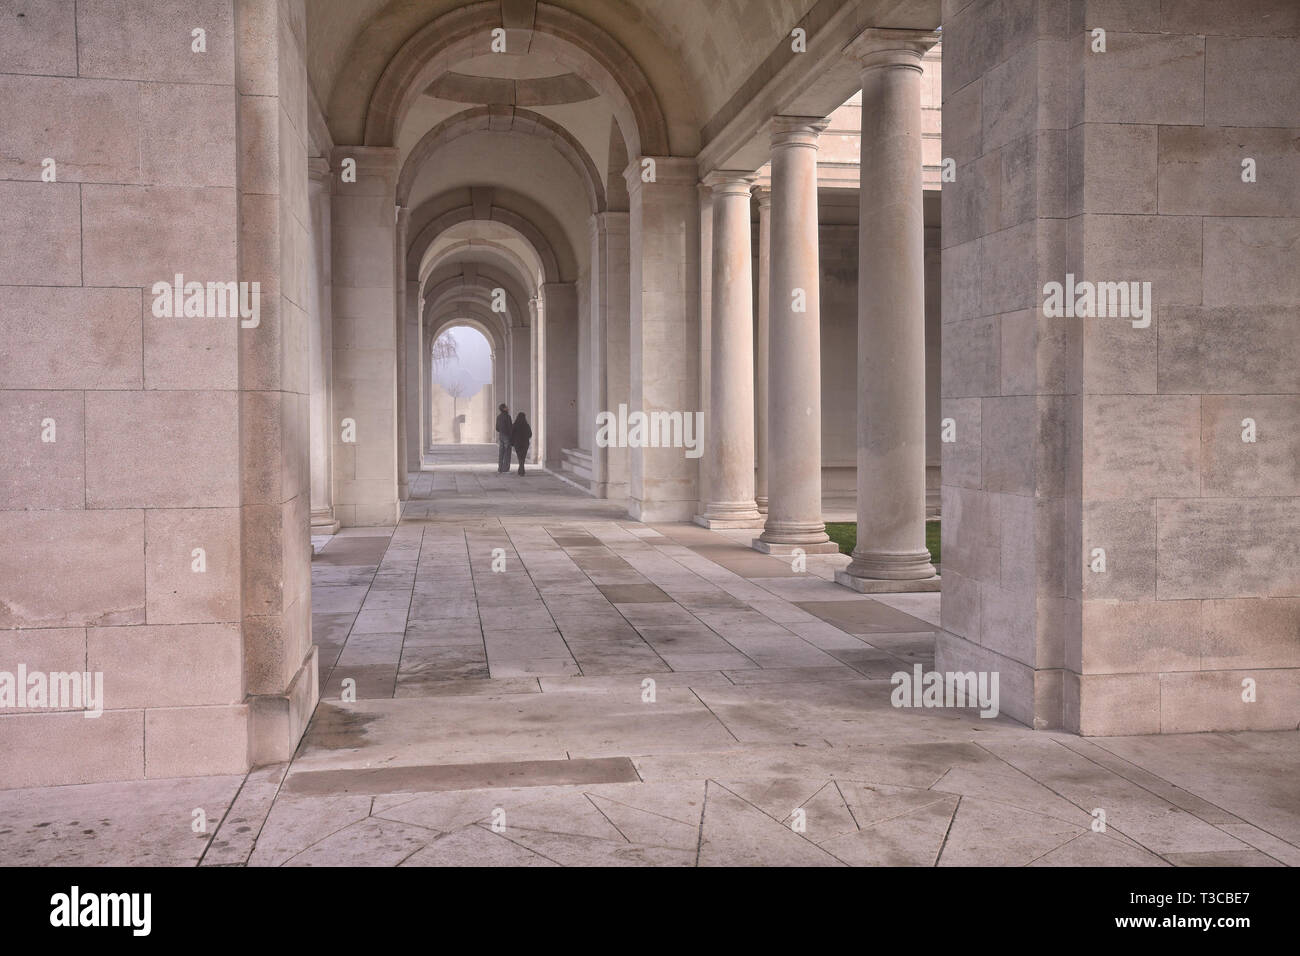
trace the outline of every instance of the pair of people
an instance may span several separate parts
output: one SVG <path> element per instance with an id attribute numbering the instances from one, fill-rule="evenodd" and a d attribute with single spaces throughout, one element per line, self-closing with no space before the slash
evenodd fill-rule
<path id="1" fill-rule="evenodd" d="M 499 407 L 499 413 L 496 420 L 496 428 L 499 454 L 498 473 L 507 473 L 510 469 L 510 457 L 512 447 L 518 456 L 518 474 L 522 476 L 525 472 L 525 461 L 532 435 L 532 431 L 523 412 L 519 412 L 514 421 L 510 418 L 507 405 L 503 403 Z"/>

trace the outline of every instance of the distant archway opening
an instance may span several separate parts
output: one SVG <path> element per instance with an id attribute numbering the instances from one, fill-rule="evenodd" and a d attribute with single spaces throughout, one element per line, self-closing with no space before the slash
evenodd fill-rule
<path id="1" fill-rule="evenodd" d="M 495 356 L 490 340 L 478 329 L 467 323 L 453 323 L 440 332 L 430 345 L 428 394 L 432 445 L 436 454 L 438 446 L 461 445 L 489 445 L 495 441 L 494 426 L 496 405 Z"/>

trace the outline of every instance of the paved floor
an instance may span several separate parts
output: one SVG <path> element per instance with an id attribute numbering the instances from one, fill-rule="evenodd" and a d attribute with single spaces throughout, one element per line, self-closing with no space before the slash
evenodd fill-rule
<path id="1" fill-rule="evenodd" d="M 271 865 L 1122 865 L 1288 865 L 1300 863 L 1300 753 L 1295 732 L 1092 739 L 1029 730 L 1004 717 L 985 719 L 970 711 L 891 707 L 889 675 L 932 662 L 938 594 L 860 596 L 828 581 L 844 557 L 810 558 L 806 572 L 745 547 L 753 532 L 712 532 L 689 525 L 643 526 L 544 472 L 498 476 L 493 467 L 460 462 L 412 476 L 412 498 L 398 529 L 352 529 L 320 541 L 313 569 L 314 630 L 320 649 L 322 702 L 294 761 L 236 777 L 194 778 L 0 792 L 0 863 Z M 197 809 L 208 823 L 194 833 Z"/>

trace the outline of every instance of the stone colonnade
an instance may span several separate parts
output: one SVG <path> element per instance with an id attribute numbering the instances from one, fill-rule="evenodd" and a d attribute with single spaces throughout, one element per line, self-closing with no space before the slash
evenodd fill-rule
<path id="1" fill-rule="evenodd" d="M 821 117 L 777 116 L 771 120 L 771 185 L 754 190 L 752 172 L 719 170 L 706 174 L 701 183 L 710 217 L 701 233 L 709 264 L 702 281 L 708 285 L 708 442 L 700 479 L 705 492 L 697 522 L 709 527 L 763 527 L 753 547 L 774 554 L 835 552 L 822 521 L 821 376 L 817 170 L 818 140 L 827 123 Z M 868 29 L 845 50 L 862 63 L 863 125 L 861 165 L 858 320 L 858 540 L 851 565 L 837 575 L 838 582 L 862 591 L 937 589 L 939 583 L 925 546 L 925 311 L 920 92 L 921 57 L 938 36 L 918 31 Z M 757 310 L 752 299 L 750 195 L 758 199 L 759 269 Z M 757 320 L 757 348 L 751 346 Z"/>
<path id="2" fill-rule="evenodd" d="M 593 490 L 598 494 L 628 493 L 630 514 L 649 520 L 694 520 L 708 527 L 762 528 L 753 546 L 772 553 L 835 551 L 822 525 L 821 377 L 816 147 L 825 123 L 821 117 L 777 116 L 770 121 L 772 184 L 755 190 L 755 172 L 719 169 L 700 178 L 693 160 L 656 158 L 659 175 L 647 182 L 637 161 L 628 165 L 629 214 L 604 214 L 592 222 L 592 322 L 586 341 L 605 407 L 687 412 L 707 399 L 705 456 L 698 464 L 669 448 L 593 449 Z M 859 274 L 858 541 L 851 564 L 836 579 L 860 590 L 936 588 L 938 583 L 925 546 L 924 269 L 920 142 L 920 58 L 935 36 L 914 31 L 868 30 L 845 51 L 862 60 L 863 116 L 860 216 Z M 317 231 L 316 300 L 319 319 L 312 329 L 312 510 L 315 529 L 393 520 L 418 449 L 408 447 L 404 418 L 415 420 L 408 379 L 424 375 L 417 285 L 405 273 L 406 209 L 387 210 L 396 151 L 372 147 L 346 149 L 357 164 L 358 182 L 329 196 L 323 163 L 313 174 L 313 228 Z M 528 303 L 531 341 L 514 349 L 533 369 L 548 349 L 547 311 L 578 308 L 573 288 L 554 285 Z M 557 465 L 564 447 L 578 447 L 583 423 L 534 414 L 534 453 Z M 529 407 L 564 412 L 574 369 L 556 367 L 530 373 Z M 751 199 L 757 198 L 759 280 L 754 298 Z M 702 330 L 702 349 L 691 355 L 678 325 Z M 387 300 L 400 315 L 392 329 L 380 328 Z M 701 262 L 699 289 L 679 261 Z M 415 323 L 416 355 L 403 354 Z M 680 356 L 662 354 L 673 341 L 684 347 Z M 345 418 L 356 426 L 350 440 L 341 434 Z M 636 288 L 656 290 L 653 297 L 631 295 Z M 629 267 L 623 282 L 624 235 Z M 694 234 L 701 247 L 680 245 Z"/>

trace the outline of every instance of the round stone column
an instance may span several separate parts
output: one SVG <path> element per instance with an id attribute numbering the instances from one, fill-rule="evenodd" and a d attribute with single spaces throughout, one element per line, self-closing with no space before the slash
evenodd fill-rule
<path id="1" fill-rule="evenodd" d="M 935 37 L 918 31 L 868 30 L 850 47 L 863 63 L 858 306 L 857 539 L 850 566 L 837 574 L 837 581 L 860 590 L 899 590 L 898 582 L 927 583 L 929 589 L 938 585 L 925 542 L 925 380 L 924 241 L 920 80 L 922 56 Z"/>
<path id="2" fill-rule="evenodd" d="M 396 415 L 396 442 L 398 489 L 399 501 L 409 500 L 409 473 L 407 447 L 408 442 L 406 419 L 407 404 L 406 333 L 406 297 L 407 291 L 406 266 L 407 235 L 409 223 L 409 209 L 401 205 L 397 210 L 397 237 L 395 263 L 396 273 L 394 281 L 396 291 L 395 314 L 395 345 L 397 390 Z"/>
<path id="3" fill-rule="evenodd" d="M 310 361 L 309 380 L 310 525 L 312 534 L 334 534 L 339 528 L 332 502 L 332 314 L 331 301 L 330 172 L 328 162 L 322 158 L 310 158 L 309 163 L 309 196 L 313 237 L 313 270 L 308 323 Z"/>
<path id="4" fill-rule="evenodd" d="M 771 190 L 767 187 L 755 187 L 754 194 L 757 200 L 759 219 L 757 338 L 755 364 L 756 462 L 755 502 L 760 513 L 766 514 L 768 507 L 767 464 L 769 460 L 768 422 L 770 309 L 770 230 Z"/>
<path id="5" fill-rule="evenodd" d="M 839 549 L 827 536 L 821 511 L 821 417 L 818 201 L 817 196 L 817 142 L 828 122 L 818 117 L 775 117 L 772 127 L 772 174 L 768 435 L 768 512 L 763 534 L 752 543 L 757 550 L 786 554 L 797 548 L 807 553 L 831 553 Z"/>
<path id="6" fill-rule="evenodd" d="M 712 528 L 755 528 L 763 526 L 754 498 L 755 471 L 753 311 L 750 196 L 754 175 L 748 172 L 719 172 L 708 175 L 703 182 L 712 190 L 712 250 L 710 384 L 710 417 L 704 465 L 708 473 L 708 501 L 703 514 L 696 516 L 696 523 Z"/>

